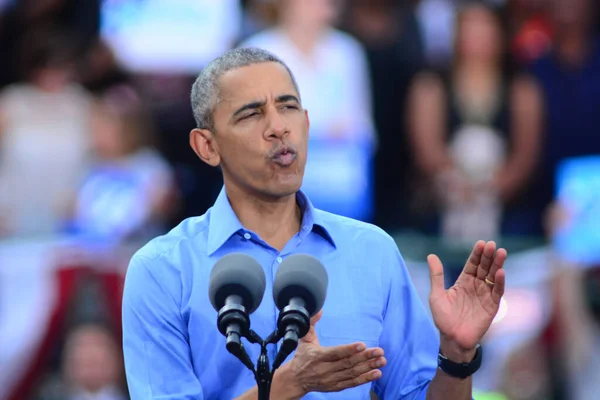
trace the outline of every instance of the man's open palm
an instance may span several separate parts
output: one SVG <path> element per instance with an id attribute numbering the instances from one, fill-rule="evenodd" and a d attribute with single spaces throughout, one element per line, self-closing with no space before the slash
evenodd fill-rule
<path id="1" fill-rule="evenodd" d="M 499 308 L 501 298 L 504 294 L 505 282 L 505 274 L 503 267 L 507 254 L 506 249 L 496 249 L 495 242 L 478 241 L 475 245 L 471 254 L 461 274 L 454 285 L 449 289 L 445 291 L 444 282 L 443 267 L 439 258 L 434 255 L 428 256 L 427 260 L 430 268 L 431 282 L 430 305 L 434 321 L 441 335 L 455 343 L 463 349 L 473 349 L 481 340 L 489 328 Z"/>

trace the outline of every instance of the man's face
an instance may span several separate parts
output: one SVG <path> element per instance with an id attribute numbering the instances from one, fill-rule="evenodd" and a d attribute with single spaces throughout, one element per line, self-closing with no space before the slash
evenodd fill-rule
<path id="1" fill-rule="evenodd" d="M 221 165 L 226 184 L 267 199 L 276 199 L 295 193 L 300 188 L 306 162 L 308 131 L 309 124 L 307 114 L 299 102 L 299 96 L 286 69 L 281 64 L 269 62 L 251 65 L 227 72 L 219 80 L 219 101 L 214 110 L 214 132 L 196 130 L 192 132 L 192 146 L 204 161 L 214 166 Z"/>

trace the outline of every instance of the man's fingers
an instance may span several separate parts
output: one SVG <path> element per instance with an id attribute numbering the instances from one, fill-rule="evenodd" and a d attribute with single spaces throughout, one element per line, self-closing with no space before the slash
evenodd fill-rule
<path id="1" fill-rule="evenodd" d="M 387 361 L 384 356 L 373 358 L 359 363 L 350 368 L 344 369 L 328 374 L 327 381 L 334 383 L 340 381 L 344 381 L 348 380 L 353 379 L 373 370 L 380 368 L 386 365 Z"/>
<path id="2" fill-rule="evenodd" d="M 330 363 L 330 372 L 344 371 L 344 370 L 348 371 L 360 364 L 367 362 L 373 362 L 377 363 L 384 355 L 383 349 L 379 348 L 370 348 L 345 358 L 343 358 L 334 362 Z M 351 377 L 352 376 L 348 376 L 347 379 Z"/>
<path id="3" fill-rule="evenodd" d="M 366 350 L 366 345 L 360 341 L 356 343 L 327 347 L 321 347 L 319 350 L 321 354 L 319 358 L 321 361 L 328 362 L 336 362 L 345 359 L 362 352 Z"/>
<path id="4" fill-rule="evenodd" d="M 505 287 L 505 270 L 501 268 L 496 273 L 494 278 L 495 280 L 495 284 L 492 290 L 492 299 L 496 304 L 500 304 L 500 301 L 504 293 Z"/>
<path id="5" fill-rule="evenodd" d="M 485 244 L 477 272 L 477 278 L 483 280 L 484 280 L 488 273 L 492 264 L 494 258 L 494 254 L 496 250 L 496 244 L 494 241 L 490 241 Z"/>
<path id="6" fill-rule="evenodd" d="M 430 254 L 427 258 L 428 263 L 430 271 L 431 295 L 433 296 L 437 296 L 445 291 L 444 282 L 444 277 L 443 266 L 440 259 L 436 255 Z"/>
<path id="7" fill-rule="evenodd" d="M 376 369 L 365 373 L 355 378 L 337 382 L 334 386 L 332 391 L 341 391 L 346 389 L 355 387 L 374 381 L 378 379 L 382 376 L 382 372 Z"/>
<path id="8" fill-rule="evenodd" d="M 493 262 L 489 271 L 487 275 L 487 278 L 493 282 L 495 281 L 495 276 L 498 270 L 502 268 L 507 257 L 507 252 L 505 249 L 501 248 L 496 251 L 496 253 L 494 256 Z"/>
<path id="9" fill-rule="evenodd" d="M 476 242 L 470 255 L 465 266 L 464 272 L 470 275 L 475 276 L 477 275 L 477 269 L 481 261 L 485 244 L 484 240 L 480 240 Z"/>

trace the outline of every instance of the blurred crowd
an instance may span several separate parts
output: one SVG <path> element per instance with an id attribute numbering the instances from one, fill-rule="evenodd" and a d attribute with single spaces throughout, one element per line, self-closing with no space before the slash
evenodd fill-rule
<path id="1" fill-rule="evenodd" d="M 69 244 L 54 261 L 62 267 L 40 275 L 53 282 L 57 306 L 48 307 L 45 328 L 22 347 L 34 350 L 0 358 L 0 368 L 10 372 L 0 386 L 0 399 L 127 399 L 119 351 L 119 279 L 131 251 L 188 217 L 201 215 L 210 207 L 223 186 L 219 171 L 203 164 L 189 147 L 189 131 L 195 127 L 188 94 L 198 71 L 218 54 L 236 46 L 261 46 L 282 58 L 295 74 L 311 123 L 308 163 L 303 188 L 318 208 L 377 224 L 389 232 L 436 240 L 440 247 L 460 249 L 479 239 L 536 239 L 552 249 L 546 268 L 556 271 L 547 283 L 553 315 L 540 334 L 506 357 L 506 367 L 479 399 L 592 399 L 599 390 L 600 313 L 600 236 L 595 228 L 600 221 L 600 127 L 600 4 L 593 0 L 0 0 L 0 247 L 32 256 L 29 243 L 59 239 Z M 3 271 L 1 280 L 25 297 L 35 290 L 34 278 L 7 280 L 15 273 Z M 21 336 L 10 320 L 0 318 L 0 346 L 9 348 L 6 338 Z M 1 261 L 22 262 L 20 256 L 0 252 L 0 271 L 19 267 Z M 5 298 L 3 302 L 16 309 L 26 304 Z M 8 363 L 20 359 L 19 367 L 9 370 Z"/>

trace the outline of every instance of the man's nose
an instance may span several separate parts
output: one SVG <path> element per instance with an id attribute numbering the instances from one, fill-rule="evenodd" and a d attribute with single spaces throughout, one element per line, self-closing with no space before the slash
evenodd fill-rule
<path id="1" fill-rule="evenodd" d="M 266 132 L 267 139 L 280 138 L 286 135 L 290 131 L 285 120 L 280 114 L 277 109 L 274 107 L 268 111 L 268 126 Z"/>

